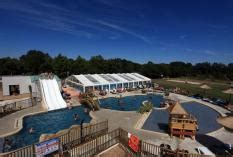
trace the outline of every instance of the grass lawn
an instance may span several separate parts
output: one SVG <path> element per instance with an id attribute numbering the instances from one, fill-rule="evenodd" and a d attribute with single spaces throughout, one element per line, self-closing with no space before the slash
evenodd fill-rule
<path id="1" fill-rule="evenodd" d="M 172 82 L 166 80 L 168 79 L 155 79 L 152 81 L 166 88 L 173 88 L 177 87 L 183 90 L 189 91 L 190 94 L 200 94 L 205 96 L 206 97 L 213 97 L 220 98 L 224 100 L 229 100 L 229 94 L 226 94 L 221 91 L 223 91 L 230 88 L 230 85 L 226 82 L 220 81 L 202 80 L 185 79 L 183 78 L 180 79 L 178 78 L 174 79 L 171 80 L 184 80 L 197 82 L 204 83 L 211 87 L 211 89 L 206 90 L 205 93 L 204 95 L 204 91 L 204 90 L 200 88 L 200 85 L 188 84 L 184 83 Z M 233 101 L 232 99 L 231 101 Z"/>

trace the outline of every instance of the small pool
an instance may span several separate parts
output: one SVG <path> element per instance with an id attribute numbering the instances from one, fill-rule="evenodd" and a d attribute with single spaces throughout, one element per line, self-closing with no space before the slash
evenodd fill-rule
<path id="1" fill-rule="evenodd" d="M 205 134 L 216 130 L 222 127 L 221 126 L 221 125 L 217 123 L 217 121 L 216 120 L 219 115 L 219 113 L 209 107 L 199 103 L 195 102 L 186 102 L 188 103 L 183 103 L 181 104 L 186 111 L 196 117 L 198 122 L 199 129 L 197 133 L 198 134 Z M 168 123 L 169 113 L 165 110 L 153 110 L 152 112 L 144 124 L 142 128 L 142 129 L 159 132 L 163 133 L 167 133 L 168 129 Z"/>
<path id="2" fill-rule="evenodd" d="M 163 97 L 160 95 L 151 94 L 149 95 L 144 95 L 128 96 L 120 98 L 112 97 L 100 100 L 100 106 L 101 108 L 105 108 L 114 110 L 127 111 L 137 111 L 141 105 L 143 101 L 148 100 L 150 100 L 155 107 L 157 107 L 159 106 L 161 101 L 163 101 Z"/>
<path id="3" fill-rule="evenodd" d="M 23 129 L 21 130 L 17 133 L 11 136 L 6 137 L 12 141 L 12 145 L 11 150 L 14 150 L 21 147 L 25 146 L 30 145 L 39 141 L 39 138 L 41 134 L 46 133 L 55 133 L 61 130 L 66 129 L 70 127 L 75 124 L 80 124 L 83 118 L 85 123 L 89 123 L 91 119 L 91 118 L 88 113 L 84 113 L 84 107 L 82 106 L 78 106 L 80 107 L 75 107 L 70 110 L 69 109 L 65 109 L 54 111 L 52 111 L 31 116 L 28 116 L 23 119 Z M 35 131 L 33 134 L 29 134 L 29 130 L 32 126 L 33 127 Z M 78 120 L 74 120 L 73 116 L 74 114 L 78 114 L 79 118 Z"/>

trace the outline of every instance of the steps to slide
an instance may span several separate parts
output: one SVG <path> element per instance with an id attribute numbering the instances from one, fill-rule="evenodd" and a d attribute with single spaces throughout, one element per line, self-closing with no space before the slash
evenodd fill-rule
<path id="1" fill-rule="evenodd" d="M 45 106 L 48 110 L 54 110 L 63 108 L 67 107 L 66 103 L 62 97 L 61 95 L 57 81 L 55 79 L 49 80 L 44 79 L 40 79 L 41 92 L 42 98 L 44 102 Z"/>

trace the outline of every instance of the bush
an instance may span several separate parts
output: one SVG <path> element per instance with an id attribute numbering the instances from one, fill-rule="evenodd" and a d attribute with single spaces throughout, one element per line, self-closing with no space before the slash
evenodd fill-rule
<path id="1" fill-rule="evenodd" d="M 145 102 L 145 103 L 141 105 L 138 111 L 138 112 L 142 114 L 146 112 L 148 112 L 153 108 L 153 104 L 150 102 Z"/>

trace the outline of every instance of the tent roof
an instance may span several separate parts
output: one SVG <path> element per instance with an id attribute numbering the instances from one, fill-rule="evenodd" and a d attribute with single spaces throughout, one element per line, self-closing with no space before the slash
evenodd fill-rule
<path id="1" fill-rule="evenodd" d="M 169 111 L 170 109 L 170 114 L 175 114 L 184 115 L 188 115 L 188 114 L 183 108 L 180 103 L 177 102 L 177 103 L 171 106 L 170 105 Z"/>
<path id="2" fill-rule="evenodd" d="M 124 83 L 135 82 L 146 81 L 150 81 L 152 80 L 140 74 L 136 73 L 118 73 L 116 74 L 88 74 L 82 75 L 84 74 L 78 75 L 72 75 L 84 86 L 89 86 L 106 85 L 111 84 Z"/>
<path id="3" fill-rule="evenodd" d="M 219 117 L 217 120 L 217 122 L 227 128 L 231 129 L 232 131 L 233 127 L 233 124 L 232 126 L 233 122 L 233 117 L 231 116 L 227 116 L 229 117 Z"/>
<path id="4" fill-rule="evenodd" d="M 233 88 L 229 88 L 231 89 L 228 89 L 222 92 L 228 94 L 233 94 Z"/>
<path id="5" fill-rule="evenodd" d="M 200 86 L 200 88 L 205 89 L 211 89 L 211 87 L 205 84 L 204 84 Z"/>

